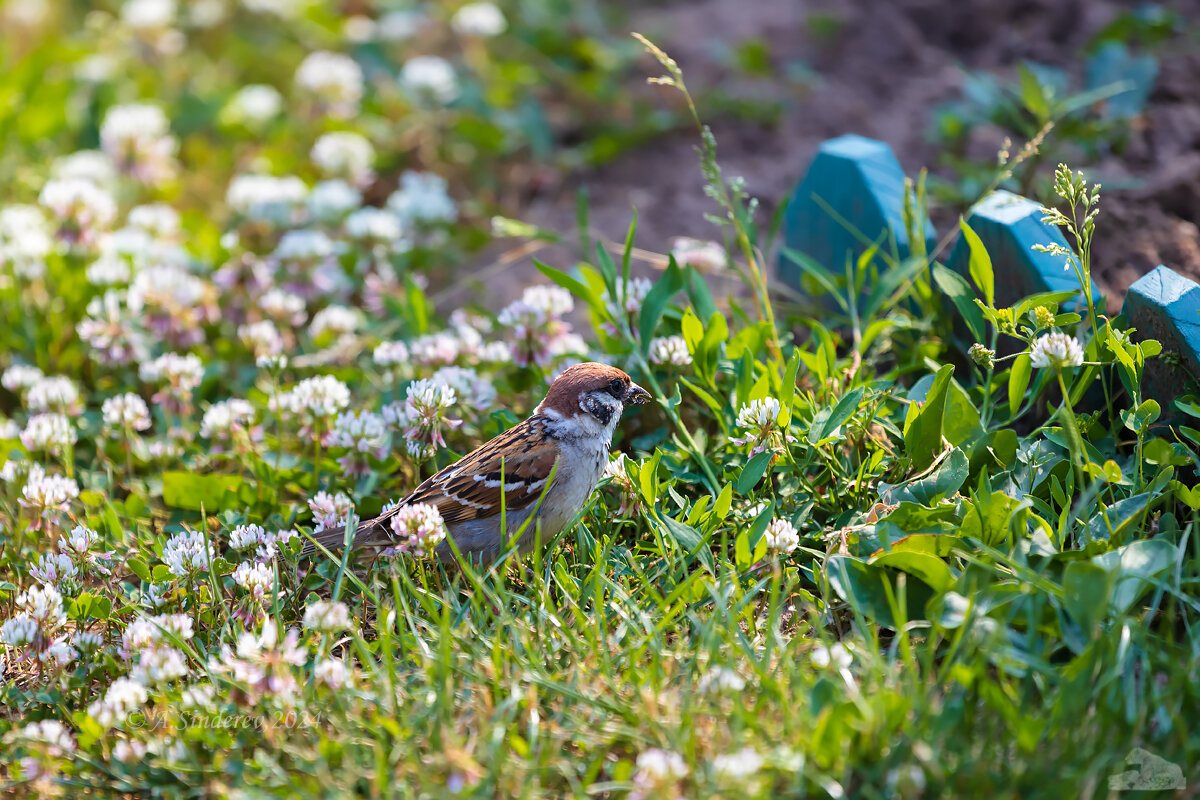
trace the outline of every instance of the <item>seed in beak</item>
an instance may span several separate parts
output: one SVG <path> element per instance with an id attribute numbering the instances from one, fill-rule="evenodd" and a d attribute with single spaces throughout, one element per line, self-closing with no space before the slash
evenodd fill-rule
<path id="1" fill-rule="evenodd" d="M 642 405 L 651 401 L 652 397 L 646 390 L 636 384 L 631 384 L 624 396 L 624 403 L 632 405 Z"/>

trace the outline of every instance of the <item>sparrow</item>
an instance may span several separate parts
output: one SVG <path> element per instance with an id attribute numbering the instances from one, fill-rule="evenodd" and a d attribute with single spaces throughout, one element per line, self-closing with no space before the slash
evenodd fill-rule
<path id="1" fill-rule="evenodd" d="M 545 398 L 525 420 L 428 478 L 393 508 L 374 519 L 358 524 L 350 547 L 382 549 L 395 545 L 389 521 L 398 508 L 423 502 L 436 506 L 459 552 L 474 563 L 489 565 L 511 546 L 510 540 L 534 514 L 515 543 L 522 556 L 533 549 L 539 526 L 541 541 L 547 542 L 563 530 L 585 504 L 607 466 L 613 433 L 626 406 L 647 404 L 652 396 L 620 369 L 592 361 L 567 368 L 552 383 Z M 329 550 L 343 546 L 345 526 L 318 530 L 311 538 Z M 438 543 L 434 553 L 442 562 L 452 562 L 455 556 L 448 540 Z M 501 523 L 501 486 L 505 494 L 504 532 Z M 309 542 L 303 552 L 309 556 L 318 549 Z"/>

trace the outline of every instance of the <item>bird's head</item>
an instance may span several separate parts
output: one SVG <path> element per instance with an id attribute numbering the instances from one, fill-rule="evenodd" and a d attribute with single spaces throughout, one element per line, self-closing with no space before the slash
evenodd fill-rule
<path id="1" fill-rule="evenodd" d="M 588 362 L 573 366 L 564 371 L 555 379 L 538 410 L 556 412 L 562 419 L 575 419 L 584 429 L 599 428 L 610 436 L 625 407 L 629 405 L 641 405 L 650 401 L 651 395 L 631 380 L 630 376 L 618 368 L 595 362 Z"/>

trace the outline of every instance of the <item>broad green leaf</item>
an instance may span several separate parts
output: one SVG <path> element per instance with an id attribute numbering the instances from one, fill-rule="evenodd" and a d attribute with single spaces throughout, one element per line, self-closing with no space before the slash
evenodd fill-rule
<path id="1" fill-rule="evenodd" d="M 769 466 L 775 452 L 769 450 L 755 454 L 743 468 L 737 479 L 736 488 L 738 493 L 744 495 L 749 494 L 762 478 Z"/>
<path id="2" fill-rule="evenodd" d="M 1015 415 L 1023 404 L 1032 374 L 1032 366 L 1029 354 L 1023 353 L 1016 357 L 1010 371 L 1008 386 L 1008 393 L 1010 416 Z"/>
<path id="3" fill-rule="evenodd" d="M 1117 544 L 1124 542 L 1140 522 L 1150 499 L 1150 493 L 1146 492 L 1120 500 L 1092 517 L 1084 532 L 1086 541 L 1107 541 Z"/>
<path id="4" fill-rule="evenodd" d="M 673 260 L 662 276 L 654 285 L 644 299 L 639 320 L 639 332 L 642 349 L 646 351 L 662 316 L 669 302 L 684 286 L 683 274 Z"/>
<path id="5" fill-rule="evenodd" d="M 826 570 L 832 589 L 847 603 L 867 619 L 892 628 L 898 627 L 888 601 L 888 594 L 885 584 L 891 584 L 892 595 L 900 602 L 896 583 L 885 567 L 866 563 L 860 559 L 840 554 L 830 556 L 826 565 Z M 914 578 L 907 581 L 905 591 L 907 602 L 902 610 L 907 621 L 925 618 L 927 605 L 935 593 L 920 579 Z"/>
<path id="6" fill-rule="evenodd" d="M 139 558 L 129 558 L 124 561 L 127 567 L 139 578 L 143 581 L 147 582 L 151 582 L 151 573 L 149 568 L 145 561 Z"/>
<path id="7" fill-rule="evenodd" d="M 1112 551 L 1094 556 L 1092 563 L 1112 573 L 1117 580 L 1110 601 L 1112 613 L 1119 615 L 1127 612 L 1150 586 L 1149 582 L 1173 566 L 1179 556 L 1178 548 L 1163 538 L 1137 540 Z"/>
<path id="8" fill-rule="evenodd" d="M 963 519 L 961 530 L 963 535 L 976 538 L 991 547 L 998 546 L 1007 539 L 1011 517 L 1024 505 L 1022 501 L 1014 499 L 999 491 L 995 491 L 988 498 L 978 498 L 972 502 Z"/>
<path id="9" fill-rule="evenodd" d="M 600 301 L 594 292 L 590 291 L 589 287 L 581 281 L 562 271 L 547 265 L 534 258 L 533 262 L 536 268 L 551 281 L 570 292 L 573 296 L 594 308 L 600 308 Z"/>
<path id="10" fill-rule="evenodd" d="M 222 474 L 201 474 L 179 471 L 163 472 L 163 502 L 170 507 L 199 511 L 202 507 L 206 512 L 220 511 L 235 507 L 238 503 L 236 493 L 244 481 L 241 476 Z"/>
<path id="11" fill-rule="evenodd" d="M 1066 611 L 1081 629 L 1088 641 L 1096 636 L 1101 622 L 1106 616 L 1114 582 L 1112 574 L 1107 570 L 1092 563 L 1076 561 L 1067 564 L 1063 573 L 1064 606 Z"/>
<path id="12" fill-rule="evenodd" d="M 939 593 L 947 590 L 953 585 L 956 578 L 946 562 L 932 553 L 910 550 L 894 550 L 874 556 L 867 562 L 873 565 L 891 567 L 915 576 Z"/>
<path id="13" fill-rule="evenodd" d="M 963 319 L 974 341 L 983 341 L 985 330 L 984 316 L 975 302 L 974 295 L 968 283 L 960 275 L 936 262 L 932 268 L 932 275 L 937 286 L 945 295 L 949 297 Z"/>
<path id="14" fill-rule="evenodd" d="M 712 552 L 705 543 L 705 537 L 693 527 L 664 515 L 660 517 L 656 516 L 651 518 L 660 523 L 666 536 L 687 553 L 694 555 L 711 571 L 715 568 Z"/>
<path id="15" fill-rule="evenodd" d="M 865 391 L 864 387 L 859 387 L 841 397 L 835 406 L 830 409 L 824 409 L 815 416 L 808 430 L 807 437 L 808 442 L 815 445 L 837 437 L 838 432 L 844 423 L 848 421 L 857 409 L 862 400 Z"/>
<path id="16" fill-rule="evenodd" d="M 904 435 L 906 449 L 913 462 L 913 467 L 917 470 L 922 470 L 928 467 L 942 450 L 942 433 L 946 403 L 947 390 L 954 369 L 953 365 L 944 365 L 937 372 L 923 404 L 917 412 Z"/>
<path id="17" fill-rule="evenodd" d="M 994 308 L 995 289 L 994 284 L 994 274 L 991 260 L 986 248 L 978 236 L 964 220 L 960 218 L 959 225 L 963 236 L 968 245 L 969 251 L 969 272 L 975 284 L 982 294 L 989 308 Z"/>

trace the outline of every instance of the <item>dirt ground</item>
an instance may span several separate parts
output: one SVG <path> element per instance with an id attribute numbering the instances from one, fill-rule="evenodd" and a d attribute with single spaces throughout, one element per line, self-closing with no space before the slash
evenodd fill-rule
<path id="1" fill-rule="evenodd" d="M 749 121 L 730 112 L 710 120 L 726 176 L 744 176 L 749 193 L 761 199 L 763 221 L 792 190 L 822 140 L 850 132 L 887 141 L 909 175 L 925 167 L 939 175 L 936 149 L 929 132 L 935 106 L 961 97 L 965 70 L 987 70 L 1011 80 L 1020 61 L 1029 60 L 1065 68 L 1077 78 L 1083 70 L 1078 49 L 1130 3 L 1081 0 L 672 0 L 638 8 L 630 25 L 666 48 L 679 62 L 694 93 L 718 86 L 728 96 L 761 96 L 765 90 L 783 103 L 783 113 L 773 122 Z M 1147 110 L 1134 124 L 1129 143 L 1122 153 L 1087 165 L 1094 179 L 1125 187 L 1104 191 L 1095 252 L 1095 274 L 1115 309 L 1130 283 L 1160 263 L 1200 280 L 1200 53 L 1194 39 L 1168 43 L 1159 51 L 1160 71 Z M 575 194 L 582 184 L 590 190 L 592 227 L 613 240 L 622 240 L 634 207 L 638 210 L 638 246 L 664 253 L 675 235 L 716 238 L 716 228 L 703 217 L 716 209 L 704 193 L 692 131 L 659 137 L 594 170 L 567 175 L 529 197 L 519 216 L 544 228 L 570 233 L 575 227 Z M 482 255 L 479 274 L 442 299 L 454 305 L 470 298 L 498 308 L 539 277 L 528 257 L 496 262 L 502 247 Z M 801 81 L 747 79 L 729 66 L 728 52 L 755 37 L 767 43 L 773 71 L 783 75 L 790 65 L 805 64 L 814 77 Z M 997 130 L 993 141 L 986 130 L 972 146 L 986 160 L 999 149 L 1004 135 Z M 1200 21 L 1200 0 L 1164 3 L 1182 14 L 1192 28 Z M 558 247 L 537 254 L 557 266 L 569 266 L 579 253 Z M 935 207 L 932 215 L 940 233 L 950 228 L 960 209 Z M 657 65 L 647 60 L 646 75 L 660 74 Z"/>

